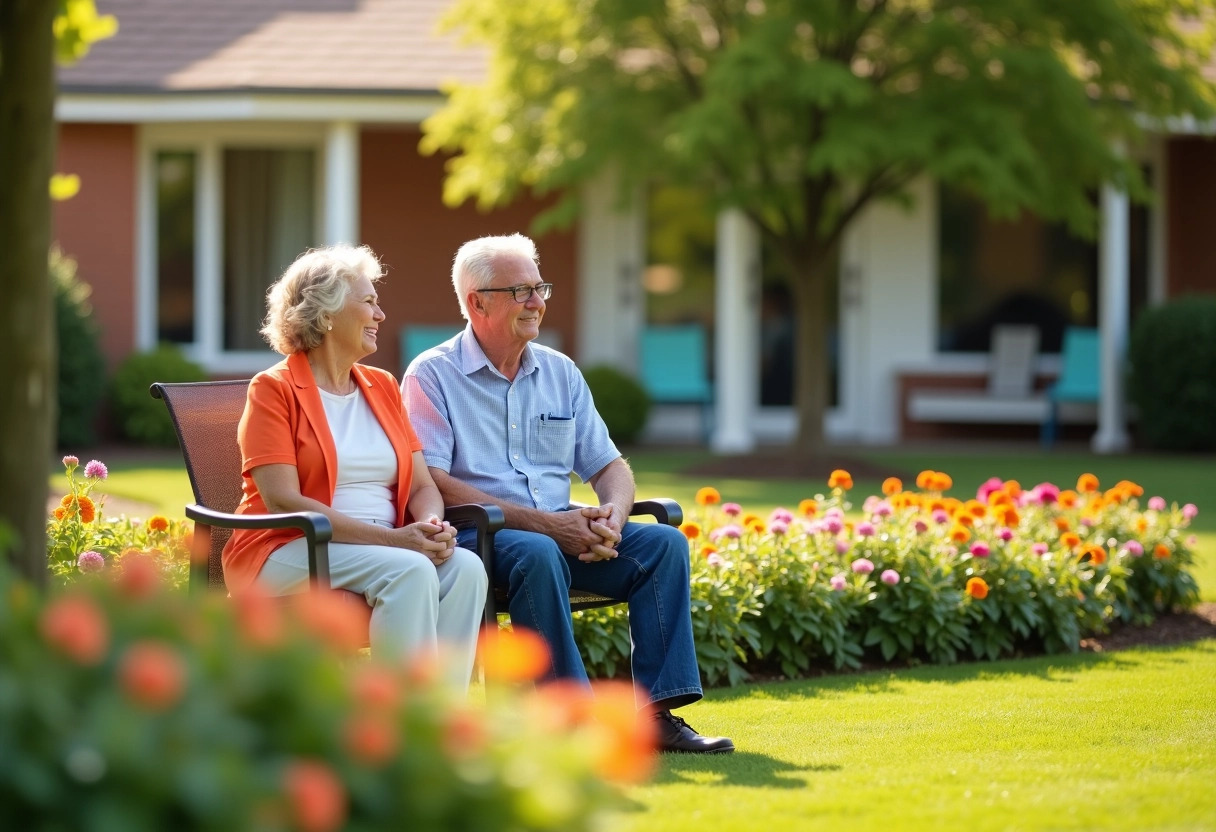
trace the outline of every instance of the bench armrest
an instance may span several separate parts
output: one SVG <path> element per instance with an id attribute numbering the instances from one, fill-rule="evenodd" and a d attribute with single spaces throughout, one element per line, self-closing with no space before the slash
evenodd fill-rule
<path id="1" fill-rule="evenodd" d="M 330 587 L 328 544 L 333 534 L 332 524 L 326 516 L 318 512 L 307 511 L 277 514 L 232 514 L 216 511 L 197 504 L 190 504 L 185 507 L 185 516 L 199 524 L 228 529 L 272 529 L 293 528 L 302 531 L 307 542 L 310 580 L 314 588 L 326 589 Z"/>

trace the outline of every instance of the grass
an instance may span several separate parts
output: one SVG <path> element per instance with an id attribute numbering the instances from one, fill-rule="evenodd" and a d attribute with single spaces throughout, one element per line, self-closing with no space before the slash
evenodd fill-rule
<path id="1" fill-rule="evenodd" d="M 629 832 L 680 832 L 684 830 L 892 830 L 1183 830 L 1216 829 L 1216 685 L 1216 640 L 1179 648 L 1078 655 L 837 676 L 716 691 L 683 713 L 699 731 L 731 735 L 740 751 L 726 758 L 665 757 L 653 782 L 629 790 L 633 805 L 618 827 Z"/>

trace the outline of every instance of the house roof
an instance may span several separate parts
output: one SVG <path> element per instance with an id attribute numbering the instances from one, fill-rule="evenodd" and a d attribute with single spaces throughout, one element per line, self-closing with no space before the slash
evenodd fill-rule
<path id="1" fill-rule="evenodd" d="M 98 12 L 117 16 L 120 30 L 114 37 L 95 43 L 84 60 L 58 71 L 61 92 L 152 93 L 172 91 L 435 92 L 448 80 L 475 81 L 485 76 L 483 52 L 460 45 L 454 36 L 438 32 L 438 22 L 451 0 L 97 0 Z"/>

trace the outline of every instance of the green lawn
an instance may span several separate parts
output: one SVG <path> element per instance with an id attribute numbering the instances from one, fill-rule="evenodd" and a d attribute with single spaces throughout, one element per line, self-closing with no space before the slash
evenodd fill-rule
<path id="1" fill-rule="evenodd" d="M 849 830 L 1216 830 L 1216 640 L 1181 648 L 1078 655 L 850 675 L 711 691 L 706 700 L 681 712 L 699 731 L 731 735 L 740 751 L 726 758 L 665 757 L 653 782 L 629 790 L 633 806 L 619 826 L 630 832 L 681 832 L 685 830 Z"/>

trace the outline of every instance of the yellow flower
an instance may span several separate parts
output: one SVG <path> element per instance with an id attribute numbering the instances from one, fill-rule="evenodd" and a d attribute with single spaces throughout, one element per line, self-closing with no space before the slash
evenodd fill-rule
<path id="1" fill-rule="evenodd" d="M 964 525 L 958 524 L 954 524 L 951 529 L 949 535 L 952 540 L 959 543 L 963 543 L 970 539 L 970 532 Z"/>
<path id="2" fill-rule="evenodd" d="M 813 499 L 803 499 L 798 506 L 799 513 L 806 517 L 814 517 L 818 511 L 818 503 Z"/>
<path id="3" fill-rule="evenodd" d="M 1064 533 L 1060 536 L 1060 540 L 1061 544 L 1070 548 L 1073 548 L 1079 545 L 1080 541 L 1080 537 L 1074 532 L 1069 531 Z"/>
<path id="4" fill-rule="evenodd" d="M 717 504 L 721 502 L 721 496 L 718 490 L 712 487 L 703 487 L 696 492 L 695 500 L 698 505 L 705 506 Z"/>

